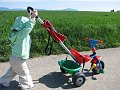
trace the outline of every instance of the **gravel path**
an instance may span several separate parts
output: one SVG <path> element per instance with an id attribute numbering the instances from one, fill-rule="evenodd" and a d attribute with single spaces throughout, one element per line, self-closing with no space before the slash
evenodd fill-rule
<path id="1" fill-rule="evenodd" d="M 104 74 L 96 75 L 97 80 L 92 80 L 90 75 L 88 75 L 86 76 L 86 80 L 85 84 L 81 87 L 74 87 L 74 86 L 71 82 L 71 75 L 67 74 L 65 75 L 61 74 L 58 63 L 58 61 L 66 58 L 66 54 L 58 55 L 42 56 L 37 58 L 33 58 L 27 61 L 27 63 L 29 67 L 31 75 L 32 75 L 33 81 L 35 85 L 31 90 L 54 90 L 52 89 L 60 90 L 67 89 L 78 90 L 82 89 L 80 90 L 120 90 L 120 48 L 112 48 L 110 49 L 105 49 L 97 50 L 98 56 L 99 54 L 102 58 L 105 64 L 105 72 Z M 18 90 L 18 77 L 17 75 L 13 81 L 11 81 L 11 86 L 10 86 L 7 88 L 0 87 L 0 90 Z M 0 76 L 2 76 L 6 71 L 9 67 L 9 63 L 8 62 L 6 63 L 0 63 Z M 85 66 L 85 69 L 89 69 L 90 65 L 89 61 Z M 85 54 L 89 54 L 92 52 L 81 52 Z M 71 57 L 68 57 L 68 59 L 71 59 Z"/>

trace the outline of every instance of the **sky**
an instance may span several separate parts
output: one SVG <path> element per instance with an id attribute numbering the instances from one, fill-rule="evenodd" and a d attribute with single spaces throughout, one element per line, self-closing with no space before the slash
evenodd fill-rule
<path id="1" fill-rule="evenodd" d="M 13 9 L 14 8 L 21 8 L 26 9 L 28 5 L 29 6 L 32 6 L 33 8 L 40 9 L 55 10 L 63 9 L 67 8 L 71 8 L 76 9 L 80 11 L 109 11 L 113 9 L 117 11 L 118 10 L 120 10 L 120 0 L 0 0 L 0 7 L 5 7 Z"/>

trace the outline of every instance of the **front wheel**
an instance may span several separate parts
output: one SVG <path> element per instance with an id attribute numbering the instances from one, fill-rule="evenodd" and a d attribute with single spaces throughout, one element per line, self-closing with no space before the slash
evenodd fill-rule
<path id="1" fill-rule="evenodd" d="M 105 65 L 103 61 L 100 61 L 101 67 L 103 70 L 105 66 Z"/>
<path id="2" fill-rule="evenodd" d="M 82 86 L 85 82 L 85 75 L 83 74 L 78 74 L 80 75 L 75 75 L 72 77 L 72 81 L 74 85 L 78 87 Z"/>
<path id="3" fill-rule="evenodd" d="M 98 69 L 97 65 L 94 69 L 93 67 L 93 71 L 92 69 L 94 75 L 99 74 L 100 74 L 100 69 Z"/>
<path id="4" fill-rule="evenodd" d="M 103 61 L 100 61 L 100 68 L 101 66 L 100 73 L 104 74 L 102 73 L 104 73 L 104 69 L 105 65 Z"/>
<path id="5" fill-rule="evenodd" d="M 93 68 L 92 72 L 93 70 L 93 74 L 97 74 L 104 73 L 104 68 L 105 66 L 103 61 L 98 61 L 100 62 L 95 65 L 98 65 L 94 68 Z"/>

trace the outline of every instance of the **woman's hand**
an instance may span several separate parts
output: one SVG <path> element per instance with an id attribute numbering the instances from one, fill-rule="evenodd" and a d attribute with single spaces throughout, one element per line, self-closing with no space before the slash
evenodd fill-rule
<path id="1" fill-rule="evenodd" d="M 31 12 L 31 19 L 35 19 L 36 17 L 37 15 L 38 17 L 38 13 L 37 10 L 35 10 Z"/>

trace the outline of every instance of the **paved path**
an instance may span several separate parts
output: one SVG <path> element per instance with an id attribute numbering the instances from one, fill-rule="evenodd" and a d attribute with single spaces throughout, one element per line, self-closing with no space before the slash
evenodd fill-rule
<path id="1" fill-rule="evenodd" d="M 85 84 L 81 87 L 74 87 L 74 86 L 71 81 L 71 75 L 67 74 L 68 75 L 62 75 L 59 68 L 58 61 L 66 58 L 66 54 L 58 55 L 42 56 L 37 58 L 33 58 L 27 61 L 27 63 L 29 67 L 31 75 L 32 75 L 33 81 L 35 85 L 31 90 L 54 90 L 52 89 L 60 90 L 67 89 L 78 90 L 82 89 L 80 90 L 120 90 L 120 48 L 112 48 L 110 49 L 105 49 L 97 50 L 98 55 L 102 56 L 102 58 L 105 63 L 105 73 L 96 76 L 97 80 L 93 80 L 92 81 L 91 76 L 87 75 Z M 18 77 L 16 76 L 14 80 L 11 82 L 11 86 L 7 87 L 9 88 L 4 88 L 0 87 L 0 90 L 18 90 Z M 0 76 L 2 76 L 9 67 L 9 63 L 8 62 L 6 63 L 0 63 Z M 90 63 L 88 62 L 85 67 L 87 69 L 89 69 Z M 85 54 L 89 54 L 92 52 L 81 52 Z M 70 57 L 67 58 L 71 59 Z"/>

